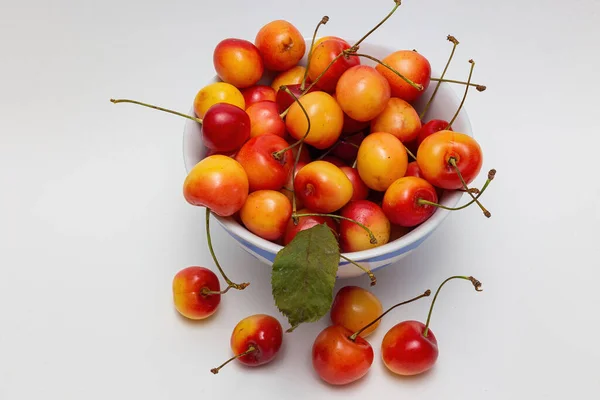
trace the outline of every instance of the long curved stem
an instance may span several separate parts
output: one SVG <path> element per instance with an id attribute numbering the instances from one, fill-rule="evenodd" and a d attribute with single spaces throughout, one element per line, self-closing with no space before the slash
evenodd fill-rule
<path id="1" fill-rule="evenodd" d="M 433 206 L 447 210 L 453 211 L 457 211 L 465 208 L 476 202 L 479 198 L 485 191 L 488 186 L 495 176 L 496 171 L 497 170 L 493 169 L 488 172 L 488 178 L 485 183 L 481 190 L 478 190 L 477 194 L 474 199 L 463 205 L 458 207 L 449 207 L 423 199 L 419 199 L 417 202 L 423 205 L 429 205 Z M 474 187 L 469 190 L 470 193 L 474 193 Z"/>
<path id="2" fill-rule="evenodd" d="M 456 163 L 456 159 L 454 157 L 450 157 L 448 163 L 453 167 L 459 178 L 465 190 L 478 205 L 481 209 L 484 214 L 487 218 L 491 218 L 491 213 L 479 202 L 478 198 L 479 196 L 475 197 L 475 196 L 470 190 L 463 177 L 461 172 Z M 495 169 L 493 175 L 495 177 Z M 488 173 L 488 181 L 489 179 L 489 175 Z"/>
<path id="3" fill-rule="evenodd" d="M 374 57 L 367 54 L 353 53 L 355 56 L 367 58 L 378 63 L 391 71 L 417 90 L 421 91 L 424 89 L 422 85 L 414 82 L 410 79 L 406 77 L 392 67 L 388 64 Z"/>
<path id="4" fill-rule="evenodd" d="M 222 276 L 229 286 L 238 290 L 242 290 L 249 286 L 249 283 L 237 284 L 233 282 L 227 277 L 222 268 L 216 256 L 213 248 L 211 235 L 210 230 L 210 218 L 211 212 L 209 208 L 206 208 L 206 230 L 207 242 L 209 249 L 211 255 L 215 264 Z"/>
<path id="5" fill-rule="evenodd" d="M 347 257 L 342 254 L 340 254 L 340 258 L 341 258 L 349 262 L 365 272 L 369 277 L 371 281 L 371 286 L 375 286 L 377 281 L 376 277 L 375 276 L 372 271 L 368 268 L 359 264 L 351 259 Z"/>
<path id="6" fill-rule="evenodd" d="M 369 36 L 382 25 L 392 16 L 401 4 L 401 0 L 395 0 L 395 5 L 389 14 L 373 28 L 368 32 L 359 40 L 355 43 L 353 47 L 358 48 L 359 45 Z"/>
<path id="7" fill-rule="evenodd" d="M 421 114 L 420 113 L 420 118 L 423 119 L 438 91 L 442 81 L 445 75 L 453 57 L 457 46 L 459 42 L 454 36 L 448 35 L 446 39 L 453 43 L 453 47 L 444 69 L 436 86 L 431 96 L 425 106 Z"/>
<path id="8" fill-rule="evenodd" d="M 284 85 L 280 87 L 287 93 L 294 98 L 294 101 L 298 103 L 299 106 L 303 112 L 307 120 L 307 130 L 304 136 L 300 139 L 291 145 L 281 150 L 272 153 L 272 156 L 277 160 L 281 160 L 282 155 L 287 151 L 303 143 L 306 138 L 309 134 L 311 129 L 311 121 L 309 116 L 306 110 L 295 94 L 291 91 L 289 89 L 287 86 Z M 296 165 L 302 148 L 300 148 L 297 154 L 296 160 L 295 164 Z M 295 172 L 295 165 L 294 167 Z"/>
<path id="9" fill-rule="evenodd" d="M 482 291 L 481 284 L 478 280 L 471 276 L 467 277 L 468 276 L 453 276 L 448 278 L 444 281 L 442 283 L 438 288 L 435 294 L 430 307 L 425 327 L 423 334 L 424 337 L 427 337 L 429 329 L 430 320 L 433 308 L 438 295 L 440 291 L 444 284 L 453 279 L 462 279 L 471 281 L 476 291 Z"/>
<path id="10" fill-rule="evenodd" d="M 310 91 L 319 81 L 331 67 L 337 60 L 343 56 L 350 54 L 350 53 L 346 51 L 342 51 L 337 55 L 317 77 L 302 93 L 306 93 Z"/>
<path id="11" fill-rule="evenodd" d="M 467 96 L 472 75 L 472 74 L 475 64 L 474 60 L 470 59 L 469 62 L 471 65 L 466 88 L 465 86 L 465 91 L 462 99 L 456 112 L 451 120 L 448 124 L 446 128 L 446 130 L 450 128 L 452 124 L 458 116 L 462 108 Z"/>
<path id="12" fill-rule="evenodd" d="M 248 350 L 240 354 L 234 356 L 229 359 L 218 367 L 216 368 L 212 368 L 211 371 L 213 374 L 217 374 L 221 368 L 222 368 L 232 361 L 236 359 L 247 355 L 257 350 L 258 349 L 253 346 L 249 346 Z"/>
<path id="13" fill-rule="evenodd" d="M 486 85 L 477 84 L 473 83 L 469 83 L 462 81 L 446 79 L 436 78 L 432 78 L 429 80 L 434 81 L 450 83 L 466 85 L 469 87 L 475 87 L 479 92 L 483 92 L 487 89 Z"/>
<path id="14" fill-rule="evenodd" d="M 329 20 L 329 16 L 324 16 L 319 22 L 316 27 L 314 31 L 312 39 L 311 44 L 307 58 L 307 65 L 304 72 L 302 82 L 301 80 L 300 90 L 303 91 L 305 87 L 306 80 L 309 66 L 310 66 L 311 59 L 315 41 L 317 33 L 321 25 L 325 25 Z"/>
<path id="15" fill-rule="evenodd" d="M 199 123 L 202 124 L 203 120 L 192 116 L 175 111 L 164 108 L 157 106 L 133 100 L 125 99 L 110 99 L 111 102 L 115 104 L 122 103 L 130 103 L 139 105 L 157 110 L 169 113 L 186 118 Z"/>
<path id="16" fill-rule="evenodd" d="M 370 238 L 370 244 L 377 244 L 377 240 L 371 230 L 363 224 L 355 220 L 345 217 L 339 215 L 323 213 L 303 213 L 301 214 L 293 214 L 292 217 L 298 218 L 308 216 L 315 216 L 328 217 L 336 219 L 345 220 L 356 224 L 365 230 L 368 234 Z"/>
<path id="17" fill-rule="evenodd" d="M 419 299 L 424 297 L 428 297 L 432 292 L 428 289 L 422 294 L 416 297 L 406 301 L 397 304 L 391 307 L 386 311 L 374 320 L 349 337 L 350 340 L 355 341 L 358 336 L 365 330 L 374 324 L 382 318 L 388 313 L 394 309 L 398 307 L 415 301 Z"/>

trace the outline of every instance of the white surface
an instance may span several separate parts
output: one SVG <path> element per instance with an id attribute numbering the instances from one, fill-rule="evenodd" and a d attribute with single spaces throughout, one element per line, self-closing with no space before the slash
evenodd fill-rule
<path id="1" fill-rule="evenodd" d="M 485 169 L 498 168 L 497 177 L 484 201 L 494 216 L 487 221 L 475 207 L 450 216 L 436 233 L 400 266 L 382 271 L 374 291 L 386 306 L 435 286 L 450 274 L 472 274 L 484 282 L 484 293 L 475 293 L 466 281 L 446 286 L 431 322 L 440 343 L 441 355 L 435 370 L 415 379 L 399 379 L 386 373 L 380 361 L 379 343 L 387 329 L 404 318 L 425 318 L 427 301 L 394 312 L 370 339 L 377 355 L 369 375 L 357 384 L 336 390 L 320 382 L 310 367 L 310 345 L 327 320 L 303 326 L 287 337 L 276 363 L 252 371 L 233 364 L 216 377 L 208 370 L 229 356 L 228 337 L 237 320 L 259 311 L 278 315 L 271 301 L 268 269 L 228 242 L 222 229 L 215 229 L 216 251 L 233 278 L 253 282 L 246 291 L 226 294 L 219 313 L 206 323 L 190 324 L 177 316 L 171 303 L 171 278 L 180 269 L 191 264 L 212 265 L 204 240 L 202 210 L 186 205 L 180 190 L 185 176 L 180 148 L 183 119 L 130 105 L 112 105 L 107 99 L 126 96 L 186 111 L 200 85 L 212 73 L 211 52 L 215 44 L 224 37 L 253 38 L 260 25 L 276 18 L 286 18 L 308 33 L 323 14 L 332 17 L 322 33 L 348 37 L 367 30 L 390 9 L 391 0 L 362 2 L 306 0 L 306 6 L 278 1 L 221 1 L 205 7 L 203 1 L 108 1 L 2 2 L 0 10 L 0 399 L 105 399 L 264 398 L 319 399 L 393 397 L 427 399 L 598 398 L 600 350 L 594 338 L 600 326 L 596 288 L 600 274 L 597 104 L 599 56 L 597 46 L 600 3 L 593 0 L 562 2 L 506 0 L 476 10 L 477 1 L 406 1 L 395 17 L 372 38 L 419 50 L 437 65 L 443 65 L 450 48 L 444 37 L 453 33 L 461 42 L 450 77 L 466 78 L 469 57 L 478 61 L 473 79 L 490 87 L 485 93 L 472 92 L 467 104 L 474 130 L 485 152 Z M 366 287 L 366 280 L 350 281 Z"/>

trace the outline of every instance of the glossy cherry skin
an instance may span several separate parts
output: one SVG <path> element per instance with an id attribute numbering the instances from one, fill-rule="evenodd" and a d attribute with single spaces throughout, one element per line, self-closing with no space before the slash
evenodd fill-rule
<path id="1" fill-rule="evenodd" d="M 333 324 L 343 326 L 353 332 L 357 332 L 378 317 L 384 312 L 380 301 L 374 294 L 367 290 L 357 286 L 345 286 L 338 291 L 333 301 L 330 313 L 330 317 Z M 380 324 L 381 320 L 378 321 L 360 333 L 360 336 L 364 338 L 371 334 Z"/>
<path id="2" fill-rule="evenodd" d="M 274 71 L 284 71 L 289 69 L 298 64 L 304 55 L 306 50 L 306 43 L 300 31 L 293 25 L 289 22 L 284 20 L 276 20 L 268 23 L 261 28 L 257 34 L 255 40 L 255 44 L 263 58 L 265 68 Z"/>
<path id="3" fill-rule="evenodd" d="M 379 64 L 375 67 L 389 82 L 391 87 L 392 97 L 398 97 L 408 102 L 412 102 L 421 96 L 429 86 L 431 77 L 431 67 L 429 61 L 422 55 L 415 51 L 409 50 L 400 50 L 386 56 L 382 61 L 390 66 L 404 76 L 410 79 L 415 83 L 423 85 L 423 90 L 416 89 L 389 69 Z"/>
<path id="4" fill-rule="evenodd" d="M 180 270 L 174 277 L 172 283 L 173 300 L 176 310 L 184 317 L 194 320 L 199 320 L 207 318 L 215 313 L 222 297 L 220 293 L 212 294 L 203 294 L 203 290 L 218 292 L 221 290 L 218 278 L 212 270 L 203 267 L 197 266 L 192 266 Z"/>
<path id="5" fill-rule="evenodd" d="M 282 237 L 286 230 L 287 225 L 292 213 L 292 205 L 289 199 L 282 192 L 271 190 L 259 190 L 254 192 L 250 193 L 244 205 L 240 211 L 240 217 L 244 225 L 249 231 L 266 240 L 275 241 Z"/>
<path id="6" fill-rule="evenodd" d="M 417 162 L 415 161 L 411 161 L 413 162 L 408 163 L 407 169 L 405 175 L 406 176 L 412 176 L 422 178 L 424 179 L 420 169 Z"/>
<path id="7" fill-rule="evenodd" d="M 219 216 L 231 216 L 241 209 L 248 196 L 249 190 L 248 176 L 240 163 L 234 159 L 223 155 L 213 155 L 203 159 L 190 170 L 183 184 L 183 194 L 187 202 L 195 206 L 206 207 Z"/>
<path id="8" fill-rule="evenodd" d="M 340 168 L 346 175 L 351 182 L 353 186 L 353 194 L 351 200 L 363 200 L 368 198 L 370 190 L 362 180 L 359 174 L 357 169 L 349 166 L 341 166 Z"/>
<path id="9" fill-rule="evenodd" d="M 421 178 L 413 176 L 405 176 L 392 183 L 385 193 L 382 204 L 382 208 L 385 214 L 392 223 L 404 227 L 411 227 L 419 225 L 431 217 L 438 208 L 434 206 L 425 204 L 419 204 L 420 199 L 426 200 L 437 204 L 438 200 L 436 189 L 428 182 Z"/>
<path id="10" fill-rule="evenodd" d="M 443 120 L 439 119 L 434 119 L 423 124 L 417 135 L 416 143 L 417 147 L 422 143 L 425 138 L 436 132 L 444 130 L 452 130 L 451 126 L 447 129 L 448 125 L 448 121 Z"/>
<path id="11" fill-rule="evenodd" d="M 467 184 L 473 181 L 481 170 L 483 159 L 481 147 L 472 137 L 462 133 L 446 130 L 442 130 L 434 133 L 426 138 L 419 147 L 417 154 L 417 162 L 422 174 L 426 180 L 435 186 L 445 189 L 458 189 L 463 187 L 460 179 L 455 169 L 449 162 L 452 157 Z"/>
<path id="12" fill-rule="evenodd" d="M 280 190 L 286 182 L 294 162 L 292 150 L 285 151 L 280 161 L 274 158 L 273 153 L 288 147 L 288 144 L 282 137 L 270 134 L 253 137 L 243 145 L 237 154 L 235 158 L 243 167 L 248 177 L 250 193 L 259 190 Z"/>
<path id="13" fill-rule="evenodd" d="M 375 244 L 371 243 L 369 234 L 360 226 L 353 222 L 346 220 L 340 220 L 340 247 L 343 252 L 353 252 L 366 250 L 381 246 L 389 242 L 391 227 L 389 220 L 379 205 L 367 200 L 356 200 L 350 202 L 340 210 L 340 215 L 361 223 L 371 230 L 377 241 Z"/>
<path id="14" fill-rule="evenodd" d="M 316 338 L 312 348 L 312 363 L 314 369 L 323 381 L 333 385 L 344 385 L 358 380 L 366 375 L 373 362 L 374 354 L 372 347 L 366 340 L 359 336 L 353 341 L 349 339 L 353 332 L 342 326 L 338 325 L 332 325 L 322 330 Z"/>
<path id="15" fill-rule="evenodd" d="M 209 108 L 204 117 L 202 127 L 202 132 L 203 142 L 205 146 L 216 151 L 225 152 L 237 150 L 250 138 L 251 126 L 250 119 L 246 111 L 241 108 L 231 104 L 225 103 L 217 103 Z"/>
<path id="16" fill-rule="evenodd" d="M 344 173 L 337 166 L 325 161 L 313 161 L 302 168 L 297 174 L 294 180 L 294 189 L 297 197 L 301 199 L 304 205 L 315 213 L 330 213 L 336 211 L 345 205 L 351 199 L 352 195 L 353 187 L 351 182 Z"/>
<path id="17" fill-rule="evenodd" d="M 320 224 L 327 224 L 334 233 L 337 238 L 338 234 L 338 227 L 334 220 L 330 217 L 316 216 L 309 216 L 298 217 L 298 225 L 294 224 L 292 219 L 290 218 L 287 225 L 283 239 L 283 244 L 284 246 L 290 243 L 299 232 Z M 297 211 L 298 215 L 312 213 L 312 211 L 305 209 L 301 209 Z"/>
<path id="18" fill-rule="evenodd" d="M 387 368 L 392 372 L 399 375 L 409 376 L 419 374 L 431 369 L 437 360 L 439 353 L 437 339 L 431 330 L 428 331 L 428 337 L 422 336 L 426 326 L 418 321 L 404 321 L 392 327 L 386 334 L 383 339 L 381 347 L 381 352 L 383 361 Z"/>
<path id="19" fill-rule="evenodd" d="M 276 95 L 276 103 L 278 107 L 278 112 L 282 113 L 290 107 L 296 101 L 294 97 L 284 90 L 279 88 Z M 314 86 L 309 89 L 308 84 L 303 92 L 301 89 L 301 84 L 292 84 L 286 86 L 293 94 L 298 100 L 303 94 L 307 94 L 318 90 Z"/>
<path id="20" fill-rule="evenodd" d="M 316 82 L 315 86 L 321 90 L 330 93 L 334 93 L 338 81 L 344 72 L 352 67 L 360 64 L 360 59 L 356 56 L 352 56 L 346 57 L 342 56 L 335 61 L 319 79 L 321 74 L 335 58 L 341 52 L 350 48 L 348 43 L 338 40 L 326 40 L 314 47 L 311 57 L 311 62 L 308 69 L 308 75 L 312 82 Z"/>
<path id="21" fill-rule="evenodd" d="M 272 101 L 262 101 L 252 104 L 246 111 L 249 117 L 251 125 L 250 137 L 260 136 L 261 135 L 272 134 L 283 138 L 286 134 L 286 130 L 285 123 L 279 114 L 276 103 Z"/>
<path id="22" fill-rule="evenodd" d="M 330 154 L 348 163 L 352 164 L 356 158 L 358 154 L 358 148 L 364 139 L 365 137 L 364 133 L 360 132 L 347 137 L 343 138 L 342 137 L 343 141 L 339 142 Z"/>
<path id="23" fill-rule="evenodd" d="M 283 339 L 283 332 L 282 327 L 278 320 L 269 315 L 263 314 L 257 314 L 245 318 L 236 325 L 231 335 L 230 344 L 232 350 L 234 354 L 241 354 L 247 351 L 252 345 L 256 350 L 244 356 L 238 358 L 237 361 L 245 365 L 253 367 L 263 365 L 273 360 L 278 353 L 281 347 Z"/>
<path id="24" fill-rule="evenodd" d="M 252 42 L 243 39 L 229 38 L 221 41 L 216 47 L 213 54 L 213 63 L 218 76 L 225 82 L 229 83 L 239 88 L 247 88 L 257 83 L 262 77 L 264 70 L 263 60 L 258 49 Z"/>
<path id="25" fill-rule="evenodd" d="M 247 109 L 253 104 L 263 101 L 276 101 L 276 90 L 275 90 L 269 86 L 263 85 L 256 85 L 240 90 L 245 100 L 245 108 Z"/>

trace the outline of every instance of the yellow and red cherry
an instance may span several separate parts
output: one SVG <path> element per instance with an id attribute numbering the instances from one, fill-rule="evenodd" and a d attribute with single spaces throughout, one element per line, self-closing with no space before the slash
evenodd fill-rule
<path id="1" fill-rule="evenodd" d="M 264 239 L 271 241 L 275 241 L 282 237 L 285 232 L 288 223 L 291 219 L 292 209 L 292 205 L 287 197 L 278 191 L 270 190 L 259 190 L 254 192 L 250 193 L 244 205 L 240 211 L 240 217 L 245 227 L 251 232 Z"/>
<path id="2" fill-rule="evenodd" d="M 283 245 L 285 246 L 290 243 L 299 232 L 313 227 L 314 226 L 322 224 L 327 224 L 337 238 L 338 234 L 338 226 L 331 217 L 312 215 L 307 215 L 298 217 L 298 222 L 296 225 L 291 218 L 288 222 L 283 239 Z M 309 214 L 313 213 L 311 210 L 303 208 L 296 213 L 301 214 Z"/>
<path id="3" fill-rule="evenodd" d="M 353 332 L 357 331 L 378 317 L 383 311 L 382 305 L 379 299 L 372 292 L 357 286 L 345 286 L 338 291 L 333 301 L 330 313 L 331 322 L 335 325 L 340 325 Z M 373 333 L 380 324 L 380 319 L 359 334 L 359 336 L 364 338 Z"/>
<path id="4" fill-rule="evenodd" d="M 289 22 L 284 20 L 275 20 L 263 26 L 256 35 L 255 44 L 263 58 L 265 68 L 274 71 L 285 71 L 297 65 L 304 55 L 306 50 L 306 43 L 300 31 L 293 25 Z"/>
<path id="5" fill-rule="evenodd" d="M 391 134 L 386 132 L 373 132 L 365 137 L 359 148 L 357 158 L 357 169 L 362 180 L 371 190 L 384 192 L 395 180 L 405 175 L 408 163 L 408 156 L 405 148 L 398 138 Z"/>
<path id="6" fill-rule="evenodd" d="M 252 105 L 259 102 L 266 101 L 276 101 L 276 90 L 275 90 L 269 86 L 263 85 L 255 85 L 241 90 L 245 103 L 245 108 L 248 109 Z"/>
<path id="7" fill-rule="evenodd" d="M 193 108 L 196 116 L 201 119 L 204 117 L 209 108 L 218 103 L 226 103 L 234 105 L 245 110 L 246 107 L 244 97 L 239 89 L 229 83 L 223 82 L 216 82 L 206 86 L 199 90 L 194 100 Z"/>
<path id="8" fill-rule="evenodd" d="M 392 97 L 386 105 L 384 110 L 378 116 L 372 120 L 370 124 L 372 132 L 387 132 L 397 137 L 402 143 L 407 144 L 416 139 L 421 129 L 421 121 L 419 115 L 411 104 L 399 98 Z"/>
<path id="9" fill-rule="evenodd" d="M 346 175 L 351 182 L 353 187 L 353 194 L 350 200 L 364 200 L 368 198 L 370 193 L 370 189 L 366 185 L 361 179 L 357 169 L 346 165 L 347 166 L 341 166 L 340 168 Z"/>
<path id="10" fill-rule="evenodd" d="M 413 227 L 422 223 L 431 217 L 436 210 L 436 207 L 422 201 L 424 200 L 431 203 L 438 203 L 437 189 L 424 179 L 413 176 L 404 176 L 396 181 L 386 190 L 382 204 L 382 208 L 385 214 L 392 223 L 404 227 Z"/>
<path id="11" fill-rule="evenodd" d="M 307 164 L 298 172 L 294 180 L 294 188 L 296 196 L 301 200 L 305 207 L 316 213 L 331 213 L 337 211 L 349 202 L 353 193 L 353 187 L 351 182 L 342 170 L 338 167 L 328 162 L 319 160 Z"/>
<path id="12" fill-rule="evenodd" d="M 208 268 L 197 266 L 190 266 L 179 271 L 174 277 L 172 283 L 172 289 L 174 305 L 177 311 L 183 316 L 189 319 L 196 320 L 201 320 L 209 317 L 216 312 L 221 300 L 221 292 L 219 280 L 216 274 Z"/>
<path id="13" fill-rule="evenodd" d="M 445 189 L 457 189 L 464 188 L 461 177 L 467 185 L 475 179 L 481 170 L 483 159 L 481 147 L 476 140 L 465 134 L 448 130 L 444 130 L 433 133 L 422 141 L 417 153 L 417 162 L 424 178 L 433 185 Z"/>
<path id="14" fill-rule="evenodd" d="M 225 217 L 233 215 L 242 208 L 249 194 L 249 182 L 246 172 L 240 163 L 234 159 L 223 155 L 213 155 L 203 159 L 190 170 L 183 184 L 183 194 L 187 202 L 195 206 L 207 207 L 217 215 Z"/>
<path id="15" fill-rule="evenodd" d="M 286 182 L 294 163 L 293 154 L 287 142 L 282 137 L 271 134 L 267 134 L 254 137 L 247 141 L 238 152 L 235 158 L 241 165 L 247 174 L 249 185 L 249 191 L 252 192 L 259 190 L 280 190 Z M 278 160 L 274 157 L 274 153 L 283 151 Z"/>
<path id="16" fill-rule="evenodd" d="M 343 252 L 356 252 L 371 249 L 385 244 L 389 242 L 391 226 L 390 221 L 385 214 L 380 206 L 368 200 L 356 200 L 350 202 L 341 209 L 340 214 L 342 217 L 350 219 L 354 222 L 344 219 L 340 220 L 339 237 L 340 247 Z M 368 228 L 376 238 L 376 243 L 372 243 L 370 234 L 363 227 L 359 226 L 356 222 L 360 223 Z"/>
<path id="17" fill-rule="evenodd" d="M 285 119 L 287 130 L 292 137 L 299 140 L 305 136 L 308 129 L 308 122 L 307 117 L 302 108 L 306 111 L 310 120 L 310 132 L 303 142 L 321 150 L 326 149 L 333 145 L 340 137 L 343 125 L 343 113 L 339 105 L 331 95 L 322 91 L 316 91 L 304 95 L 291 105 Z"/>
<path id="18" fill-rule="evenodd" d="M 278 320 L 269 315 L 263 314 L 256 314 L 247 317 L 238 322 L 234 328 L 230 338 L 230 346 L 234 356 L 220 366 L 211 370 L 212 374 L 217 374 L 225 365 L 234 360 L 248 367 L 255 367 L 267 364 L 273 360 L 277 355 L 281 348 L 283 340 L 283 330 L 281 325 Z"/>
<path id="19" fill-rule="evenodd" d="M 238 88 L 247 88 L 256 84 L 262 77 L 264 70 L 263 60 L 258 49 L 252 42 L 243 39 L 231 38 L 223 40 L 217 44 L 213 54 L 213 64 L 218 76 L 223 81 L 231 84 Z"/>
<path id="20" fill-rule="evenodd" d="M 288 70 L 281 72 L 276 75 L 271 84 L 272 89 L 278 91 L 283 85 L 288 86 L 297 85 L 301 85 L 306 69 L 304 66 L 296 65 Z"/>
<path id="21" fill-rule="evenodd" d="M 338 80 L 335 91 L 336 95 L 336 99 L 343 111 L 348 117 L 356 121 L 362 122 L 366 122 L 371 120 L 378 116 L 386 107 L 391 96 L 391 90 L 388 82 L 375 68 L 365 65 L 357 65 L 345 71 Z M 378 129 L 374 131 L 385 131 Z"/>
<path id="22" fill-rule="evenodd" d="M 419 98 L 429 86 L 431 78 L 431 67 L 429 61 L 422 55 L 416 51 L 408 50 L 401 50 L 392 53 L 385 57 L 382 61 L 411 81 L 422 86 L 422 90 L 415 88 L 385 66 L 378 64 L 375 68 L 390 82 L 392 97 L 400 98 L 408 102 L 412 102 Z"/>
<path id="23" fill-rule="evenodd" d="M 251 127 L 250 130 L 250 137 L 254 137 L 262 135 L 272 134 L 283 138 L 286 134 L 286 129 L 284 120 L 280 116 L 276 103 L 272 101 L 263 101 L 252 104 L 246 111 L 249 117 Z"/>
<path id="24" fill-rule="evenodd" d="M 331 93 L 335 91 L 337 83 L 344 72 L 352 67 L 360 64 L 360 60 L 358 56 L 353 55 L 345 56 L 341 56 L 334 61 L 339 54 L 350 48 L 349 44 L 343 41 L 337 40 L 326 40 L 314 47 L 308 69 L 308 77 L 319 90 Z"/>

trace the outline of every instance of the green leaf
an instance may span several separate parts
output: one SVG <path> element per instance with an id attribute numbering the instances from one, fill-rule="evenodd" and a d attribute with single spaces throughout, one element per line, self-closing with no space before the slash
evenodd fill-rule
<path id="1" fill-rule="evenodd" d="M 340 257 L 339 245 L 331 229 L 324 223 L 299 232 L 289 244 L 279 251 L 273 263 L 271 279 L 273 296 L 277 307 L 287 318 L 291 326 L 289 333 L 302 323 L 317 321 L 329 311 L 333 301 L 333 293 Z"/>

